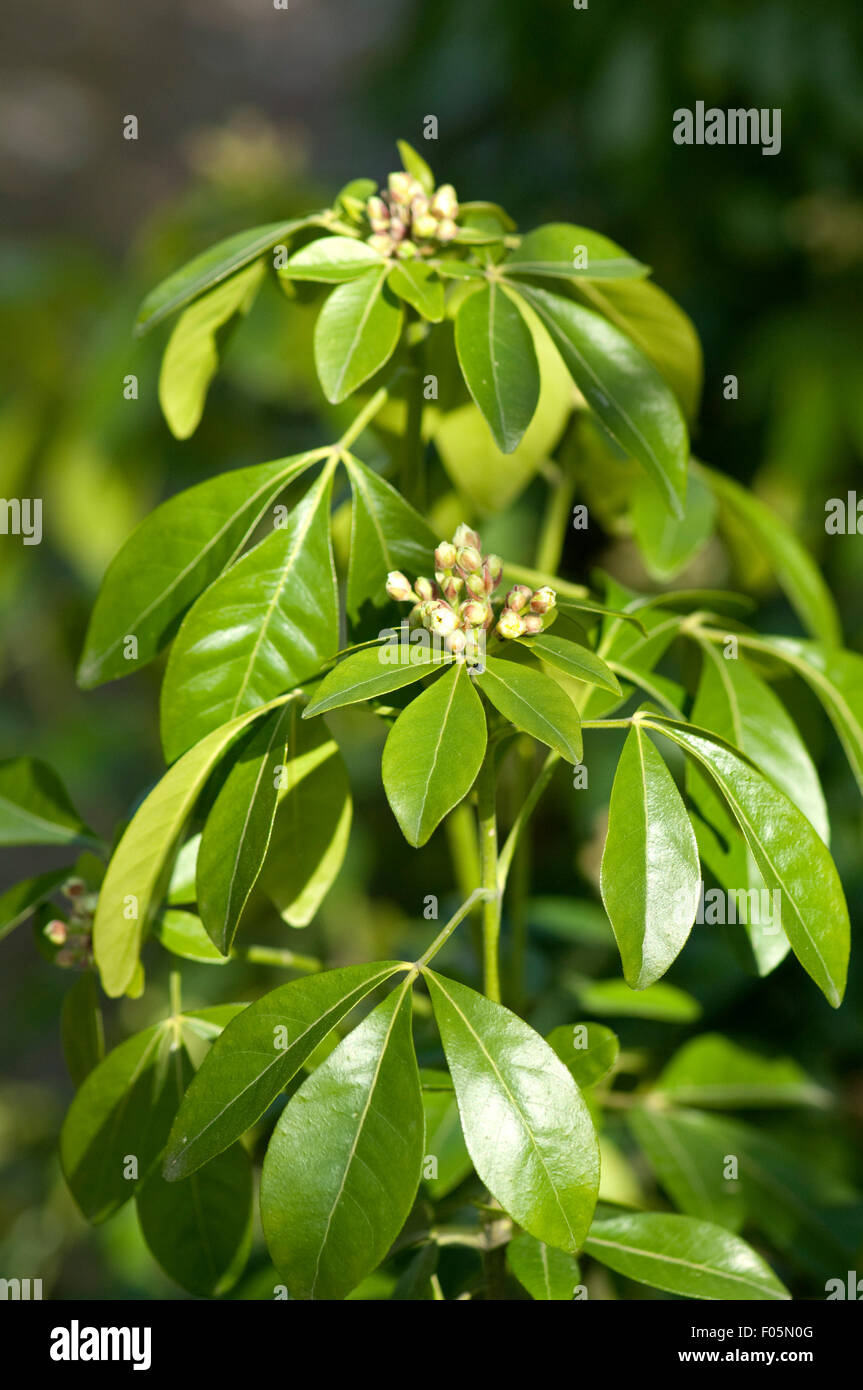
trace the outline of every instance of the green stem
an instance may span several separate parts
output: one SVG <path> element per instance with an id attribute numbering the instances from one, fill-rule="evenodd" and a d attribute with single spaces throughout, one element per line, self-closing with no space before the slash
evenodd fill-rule
<path id="1" fill-rule="evenodd" d="M 496 879 L 500 895 L 504 892 L 513 857 L 521 835 L 531 815 L 550 780 L 557 765 L 561 759 L 561 755 L 552 750 L 548 755 L 539 773 L 521 807 L 511 829 L 499 858 L 496 871 Z"/>
<path id="2" fill-rule="evenodd" d="M 422 434 L 422 424 L 424 405 L 419 372 L 415 370 L 411 374 L 407 395 L 407 415 L 402 447 L 401 491 L 408 502 L 422 513 L 425 508 L 424 448 Z"/>
<path id="3" fill-rule="evenodd" d="M 480 877 L 480 868 L 475 818 L 468 800 L 463 800 L 445 819 L 445 830 L 456 883 L 460 896 L 464 899 L 471 894 Z M 475 909 L 471 915 L 470 927 L 473 944 L 478 961 L 482 961 L 482 938 L 479 912 Z"/>
<path id="4" fill-rule="evenodd" d="M 570 470 L 563 469 L 559 478 L 551 485 L 537 549 L 536 569 L 554 575 L 560 564 L 576 486 L 575 480 Z"/>
<path id="5" fill-rule="evenodd" d="M 420 959 L 415 963 L 414 971 L 421 971 L 434 957 L 440 950 L 458 926 L 473 909 L 476 903 L 487 897 L 487 889 L 478 886 L 460 906 L 435 939 Z"/>
<path id="6" fill-rule="evenodd" d="M 531 848 L 528 836 L 522 836 L 514 855 L 509 893 L 509 917 L 512 929 L 509 974 L 509 991 L 511 1007 L 518 1013 L 524 1009 L 527 944 L 527 900 L 530 884 Z M 532 780 L 533 762 L 533 743 L 523 735 L 516 744 L 514 803 L 520 808 L 529 793 Z"/>
<path id="7" fill-rule="evenodd" d="M 323 963 L 317 958 L 295 953 L 289 950 L 259 945 L 250 945 L 233 948 L 232 957 L 249 963 L 267 965 L 297 970 L 306 973 L 315 973 L 323 969 Z"/>
<path id="8" fill-rule="evenodd" d="M 499 943 L 501 919 L 501 892 L 498 881 L 498 846 L 496 808 L 496 791 L 494 750 L 488 750 L 477 779 L 477 805 L 481 884 L 487 893 L 483 908 L 482 921 L 484 992 L 489 999 L 500 1003 Z"/>
<path id="9" fill-rule="evenodd" d="M 182 1011 L 181 994 L 181 975 L 179 970 L 172 970 L 169 975 L 169 990 L 170 1010 L 173 1017 L 179 1017 Z"/>
<path id="10" fill-rule="evenodd" d="M 347 452 L 373 418 L 389 399 L 389 392 L 387 387 L 381 387 L 373 395 L 363 408 L 362 408 L 332 449 L 333 453 Z"/>

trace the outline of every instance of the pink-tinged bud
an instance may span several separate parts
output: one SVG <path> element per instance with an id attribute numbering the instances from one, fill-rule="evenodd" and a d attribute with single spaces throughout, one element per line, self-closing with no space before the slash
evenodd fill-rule
<path id="1" fill-rule="evenodd" d="M 79 877 L 71 877 L 63 883 L 61 890 L 65 897 L 71 900 L 80 898 L 87 892 L 87 886 L 84 880 Z"/>
<path id="2" fill-rule="evenodd" d="M 411 216 L 414 221 L 419 217 L 429 214 L 430 201 L 427 195 L 423 191 L 413 197 L 410 207 Z"/>
<path id="3" fill-rule="evenodd" d="M 435 217 L 428 213 L 415 215 L 412 224 L 412 233 L 419 240 L 430 240 L 438 237 L 439 225 Z"/>
<path id="4" fill-rule="evenodd" d="M 525 634 L 535 634 L 541 632 L 543 628 L 543 616 L 532 613 L 524 614 L 523 620 L 524 630 Z"/>
<path id="5" fill-rule="evenodd" d="M 389 597 L 397 601 L 404 601 L 415 598 L 416 596 L 408 580 L 404 574 L 398 571 L 388 572 L 386 584 L 386 591 Z"/>
<path id="6" fill-rule="evenodd" d="M 396 248 L 396 258 L 403 260 L 407 260 L 415 258 L 418 254 L 416 244 L 410 240 L 404 240 Z"/>
<path id="7" fill-rule="evenodd" d="M 435 599 L 435 594 L 434 586 L 429 579 L 420 576 L 415 582 L 415 592 L 422 601 L 426 602 Z"/>
<path id="8" fill-rule="evenodd" d="M 441 586 L 443 594 L 446 600 L 451 603 L 456 601 L 465 582 L 460 577 L 454 576 L 445 576 L 441 582 Z"/>
<path id="9" fill-rule="evenodd" d="M 482 563 L 482 557 L 479 549 L 471 545 L 464 545 L 457 550 L 457 564 L 465 575 L 471 574 L 480 570 Z"/>
<path id="10" fill-rule="evenodd" d="M 387 207 L 382 198 L 373 195 L 366 204 L 367 216 L 374 232 L 383 232 L 387 230 L 390 224 L 390 216 Z"/>
<path id="11" fill-rule="evenodd" d="M 48 923 L 44 929 L 44 934 L 47 940 L 52 944 L 59 947 L 64 945 L 67 939 L 67 924 L 59 919 L 53 919 Z"/>
<path id="12" fill-rule="evenodd" d="M 481 552 L 482 548 L 480 538 L 477 532 L 463 523 L 457 528 L 452 541 L 453 546 L 457 549 L 466 546 L 471 546 Z"/>
<path id="13" fill-rule="evenodd" d="M 549 586 L 544 586 L 534 592 L 530 601 L 530 608 L 532 613 L 537 614 L 545 614 L 551 610 L 556 604 L 556 592 Z"/>
<path id="14" fill-rule="evenodd" d="M 468 640 L 464 630 L 457 629 L 444 638 L 444 644 L 447 650 L 455 655 L 461 654 L 464 650 Z"/>
<path id="15" fill-rule="evenodd" d="M 444 541 L 435 549 L 435 565 L 438 570 L 446 570 L 451 569 L 456 562 L 456 547 L 449 542 Z"/>
<path id="16" fill-rule="evenodd" d="M 393 247 L 393 243 L 391 237 L 384 233 L 376 233 L 367 239 L 367 243 L 370 247 L 381 255 L 386 257 L 391 254 Z"/>
<path id="17" fill-rule="evenodd" d="M 516 612 L 523 610 L 529 603 L 533 596 L 533 591 L 528 587 L 524 585 L 515 585 L 509 591 L 506 596 L 506 606 Z"/>
<path id="18" fill-rule="evenodd" d="M 398 216 L 394 215 L 389 228 L 389 236 L 394 243 L 398 243 L 404 240 L 407 236 L 407 228 L 404 222 Z"/>
<path id="19" fill-rule="evenodd" d="M 479 598 L 485 598 L 487 591 L 488 593 L 483 573 L 469 575 L 466 581 L 466 586 L 470 593 Z"/>
<path id="20" fill-rule="evenodd" d="M 473 627 L 484 626 L 487 615 L 487 605 L 476 600 L 465 601 L 460 607 L 459 612 L 462 621 Z"/>
<path id="21" fill-rule="evenodd" d="M 408 206 L 411 202 L 416 193 L 415 182 L 407 172 L 398 171 L 390 174 L 388 180 L 388 186 L 391 199 L 397 204 Z"/>
<path id="22" fill-rule="evenodd" d="M 437 238 L 439 242 L 446 243 L 453 241 L 456 237 L 459 229 L 455 221 L 448 219 L 444 219 L 438 224 L 437 231 Z"/>
<path id="23" fill-rule="evenodd" d="M 426 616 L 424 620 L 428 629 L 444 637 L 452 633 L 458 626 L 458 617 L 451 607 L 442 600 L 425 605 Z"/>
<path id="24" fill-rule="evenodd" d="M 444 184 L 437 188 L 433 196 L 431 203 L 432 210 L 441 218 L 448 219 L 455 219 L 458 214 L 458 203 L 455 188 L 450 184 Z"/>
<path id="25" fill-rule="evenodd" d="M 490 554 L 485 557 L 484 567 L 490 576 L 492 583 L 492 588 L 497 587 L 502 576 L 503 568 L 503 561 L 498 555 Z"/>
<path id="26" fill-rule="evenodd" d="M 520 614 L 505 606 L 499 617 L 496 630 L 501 637 L 511 639 L 519 638 L 525 631 L 525 624 Z"/>

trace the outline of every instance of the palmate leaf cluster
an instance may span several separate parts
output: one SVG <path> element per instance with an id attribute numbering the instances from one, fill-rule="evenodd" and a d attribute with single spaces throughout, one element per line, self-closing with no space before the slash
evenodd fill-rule
<path id="1" fill-rule="evenodd" d="M 81 820 L 51 769 L 23 757 L 0 764 L 0 840 L 74 847 L 70 868 L 16 885 L 0 902 L 2 932 L 34 913 L 40 932 L 50 898 L 73 871 L 98 898 L 88 959 L 106 996 L 140 995 L 150 940 L 182 960 L 229 962 L 250 900 L 263 895 L 293 928 L 311 923 L 342 866 L 353 817 L 349 776 L 326 715 L 361 702 L 386 726 L 381 784 L 407 844 L 419 848 L 505 759 L 518 733 L 546 751 L 537 797 L 559 764 L 581 769 L 589 739 L 620 739 L 601 872 L 601 897 L 616 939 L 627 997 L 648 999 L 684 947 L 703 903 L 703 882 L 781 903 L 781 921 L 746 921 L 734 947 L 756 975 L 767 975 L 790 952 L 832 1006 L 845 992 L 850 936 L 847 906 L 829 847 L 828 814 L 811 752 L 774 686 L 789 671 L 811 686 L 863 787 L 863 659 L 841 648 L 833 604 L 812 562 L 782 525 L 732 480 L 691 458 L 688 433 L 701 387 L 697 340 L 685 316 L 648 280 L 649 270 L 600 234 L 565 223 L 522 234 L 495 204 L 460 204 L 457 236 L 422 261 L 385 256 L 370 245 L 363 210 L 377 185 L 358 179 L 324 212 L 230 237 L 156 289 L 140 311 L 142 331 L 180 311 L 163 360 L 160 394 L 169 425 L 182 438 L 196 427 L 229 330 L 273 277 L 281 294 L 323 294 L 314 349 L 322 391 L 335 406 L 357 394 L 359 414 L 332 445 L 217 475 L 163 502 L 131 536 L 109 567 L 87 631 L 78 678 L 87 689 L 136 671 L 167 649 L 159 722 L 167 771 L 139 804 L 110 851 Z M 440 1297 L 439 1252 L 461 1242 L 478 1260 L 505 1244 L 510 1274 L 534 1299 L 570 1299 L 580 1290 L 585 1256 L 651 1288 L 690 1297 L 784 1299 L 788 1290 L 740 1231 L 745 1228 L 785 1260 L 793 1247 L 786 1195 L 806 1186 L 754 1128 L 709 1112 L 715 1107 L 824 1106 L 826 1095 L 789 1059 L 765 1059 L 711 1034 L 687 1044 L 630 1107 L 627 1127 L 675 1211 L 647 1211 L 617 1191 L 603 1166 L 603 1103 L 622 1074 L 616 1035 L 599 1023 L 566 1025 L 543 1038 L 509 1007 L 433 970 L 426 956 L 330 968 L 278 987 L 254 1002 L 172 1014 L 104 1054 L 94 973 L 85 972 L 69 994 L 62 1035 L 78 1090 L 60 1136 L 64 1175 L 85 1217 L 102 1222 L 132 1198 L 154 1257 L 190 1293 L 218 1297 L 237 1283 L 254 1233 L 249 1135 L 266 1134 L 259 1205 L 274 1287 L 297 1299 L 348 1297 L 383 1263 L 395 1297 Z M 430 571 L 439 537 L 427 518 L 361 453 L 364 429 L 401 430 L 405 387 L 433 380 L 418 445 L 435 453 L 461 504 L 481 517 L 506 507 L 559 447 L 571 417 L 593 421 L 593 453 L 572 465 L 572 482 L 590 495 L 588 464 L 626 479 L 626 514 L 650 570 L 663 579 L 680 571 L 715 528 L 757 534 L 809 637 L 767 636 L 745 625 L 746 601 L 708 590 L 639 595 L 606 578 L 596 591 L 504 562 L 504 580 L 555 587 L 555 616 L 541 632 L 493 642 L 480 664 L 408 644 L 407 660 L 382 661 L 383 642 L 365 638 L 359 616 L 386 604 L 387 573 Z M 431 1007 L 446 1067 L 419 1067 L 411 1027 L 415 996 Z M 816 1213 L 836 1195 L 805 1191 L 816 1261 L 844 1249 Z M 435 186 L 424 160 L 402 146 L 406 170 L 427 190 Z M 457 1192 L 471 1192 L 473 1222 L 445 1220 Z M 744 1156 L 732 1188 L 720 1177 L 727 1148 Z M 668 676 L 670 653 L 687 652 L 684 680 Z M 495 890 L 504 892 L 512 848 L 500 855 Z M 348 543 L 334 543 L 343 511 L 351 512 Z M 523 834 L 533 802 L 512 828 Z"/>

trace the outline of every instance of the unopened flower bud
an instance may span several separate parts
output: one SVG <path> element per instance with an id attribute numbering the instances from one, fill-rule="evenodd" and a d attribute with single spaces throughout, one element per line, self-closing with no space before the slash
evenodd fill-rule
<path id="1" fill-rule="evenodd" d="M 444 638 L 444 644 L 447 650 L 456 656 L 464 651 L 467 644 L 467 636 L 463 630 L 458 628 Z"/>
<path id="2" fill-rule="evenodd" d="M 429 240 L 438 237 L 439 225 L 435 217 L 428 213 L 415 215 L 412 222 L 412 233 L 418 240 Z"/>
<path id="3" fill-rule="evenodd" d="M 82 897 L 86 892 L 87 886 L 84 880 L 79 877 L 71 877 L 63 883 L 61 891 L 68 899 L 73 900 Z"/>
<path id="4" fill-rule="evenodd" d="M 484 568 L 490 576 L 492 583 L 492 588 L 495 588 L 500 581 L 503 570 L 503 562 L 501 558 L 494 554 L 490 554 L 485 557 Z"/>
<path id="5" fill-rule="evenodd" d="M 53 919 L 48 923 L 44 929 L 44 934 L 47 940 L 52 944 L 59 947 L 64 945 L 67 939 L 67 927 L 66 923 L 59 919 Z"/>
<path id="6" fill-rule="evenodd" d="M 440 242 L 446 243 L 455 239 L 459 230 L 457 224 L 452 219 L 444 219 L 438 224 L 437 231 L 437 237 Z"/>
<path id="7" fill-rule="evenodd" d="M 476 600 L 468 600 L 460 606 L 459 613 L 461 619 L 471 627 L 478 627 L 484 625 L 487 615 L 487 605 Z"/>
<path id="8" fill-rule="evenodd" d="M 422 615 L 423 605 L 417 602 L 411 610 L 408 616 L 408 624 L 412 627 L 417 627 L 422 621 Z"/>
<path id="9" fill-rule="evenodd" d="M 413 259 L 418 255 L 417 248 L 414 242 L 410 240 L 404 240 L 396 248 L 396 257 L 403 260 Z"/>
<path id="10" fill-rule="evenodd" d="M 366 207 L 370 224 L 374 232 L 383 232 L 387 230 L 390 224 L 390 217 L 389 212 L 382 198 L 375 196 L 368 199 Z"/>
<path id="11" fill-rule="evenodd" d="M 399 601 L 405 601 L 415 597 L 414 591 L 405 575 L 398 571 L 388 572 L 386 584 L 386 591 L 390 598 Z"/>
<path id="12" fill-rule="evenodd" d="M 512 587 L 507 594 L 505 602 L 507 607 L 518 613 L 527 606 L 533 597 L 533 591 L 527 586 L 518 584 Z"/>
<path id="13" fill-rule="evenodd" d="M 458 597 L 464 585 L 463 579 L 457 576 L 446 576 L 440 581 L 443 594 L 449 603 L 453 603 Z"/>
<path id="14" fill-rule="evenodd" d="M 496 630 L 499 635 L 504 638 L 514 639 L 522 635 L 525 631 L 525 624 L 520 614 L 508 607 L 504 607 L 499 617 Z"/>
<path id="15" fill-rule="evenodd" d="M 435 563 L 436 569 L 441 570 L 451 569 L 456 562 L 456 547 L 450 542 L 444 541 L 435 549 Z"/>
<path id="16" fill-rule="evenodd" d="M 414 222 L 417 218 L 429 214 L 430 201 L 427 195 L 423 191 L 413 197 L 410 207 L 411 215 Z"/>
<path id="17" fill-rule="evenodd" d="M 408 173 L 401 171 L 390 173 L 388 180 L 388 186 L 391 199 L 397 204 L 406 206 L 410 204 L 419 187 Z"/>
<path id="18" fill-rule="evenodd" d="M 391 239 L 394 243 L 398 243 L 404 240 L 407 236 L 407 227 L 403 220 L 395 214 L 391 221 L 388 233 Z"/>
<path id="19" fill-rule="evenodd" d="M 543 616 L 533 613 L 526 613 L 522 620 L 525 634 L 536 634 L 543 630 Z"/>
<path id="20" fill-rule="evenodd" d="M 477 532 L 463 523 L 457 528 L 452 541 L 453 546 L 457 549 L 464 546 L 471 546 L 480 551 L 482 550 L 480 538 Z"/>
<path id="21" fill-rule="evenodd" d="M 450 184 L 444 184 L 437 188 L 433 196 L 431 203 L 432 210 L 441 218 L 448 219 L 455 219 L 458 214 L 458 202 L 454 187 Z"/>
<path id="22" fill-rule="evenodd" d="M 549 586 L 544 586 L 534 592 L 530 601 L 530 608 L 532 613 L 537 614 L 544 614 L 550 611 L 556 604 L 556 592 Z"/>
<path id="23" fill-rule="evenodd" d="M 475 573 L 469 575 L 466 581 L 466 585 L 469 591 L 475 596 L 483 599 L 488 591 L 486 585 L 483 573 Z"/>
<path id="24" fill-rule="evenodd" d="M 445 637 L 452 633 L 458 626 L 458 617 L 451 607 L 442 600 L 424 605 L 424 623 L 429 630 Z"/>
<path id="25" fill-rule="evenodd" d="M 434 586 L 430 580 L 424 577 L 419 577 L 415 582 L 415 592 L 422 601 L 429 601 L 435 598 Z"/>
<path id="26" fill-rule="evenodd" d="M 376 233 L 367 239 L 367 244 L 374 250 L 383 256 L 390 256 L 393 247 L 393 243 L 391 237 L 384 233 Z"/>
<path id="27" fill-rule="evenodd" d="M 469 544 L 460 547 L 457 553 L 457 563 L 459 567 L 466 575 L 479 571 L 482 564 L 482 557 L 479 549 Z"/>

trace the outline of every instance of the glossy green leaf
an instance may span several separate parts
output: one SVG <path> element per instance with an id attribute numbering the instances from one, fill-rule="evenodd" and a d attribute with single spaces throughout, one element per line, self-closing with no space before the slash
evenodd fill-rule
<path id="1" fill-rule="evenodd" d="M 424 318 L 432 322 L 441 322 L 444 316 L 444 289 L 436 271 L 425 262 L 407 261 L 395 264 L 389 275 L 388 283 L 391 290 L 412 307 Z"/>
<path id="2" fill-rule="evenodd" d="M 530 329 L 512 298 L 493 280 L 463 300 L 455 321 L 455 345 L 464 378 L 472 397 L 488 423 L 498 447 L 503 453 L 510 453 L 516 448 L 532 419 L 539 400 L 540 374 Z"/>
<path id="3" fill-rule="evenodd" d="M 726 514 L 739 527 L 748 540 L 768 561 L 778 582 L 802 621 L 813 636 L 832 646 L 841 642 L 841 628 L 835 602 L 818 567 L 789 525 L 753 493 L 728 476 L 702 464 L 698 469 L 720 504 L 720 526 Z"/>
<path id="4" fill-rule="evenodd" d="M 187 490 L 161 504 L 136 529 L 110 564 L 92 612 L 77 675 L 78 682 L 85 690 L 140 669 L 173 637 L 180 619 L 190 604 L 237 556 L 265 511 L 286 486 L 314 461 L 316 454 L 301 454 L 272 462 L 227 472 Z"/>
<path id="5" fill-rule="evenodd" d="M 0 761 L 0 845 L 74 845 L 84 843 L 99 844 L 93 834 L 78 815 L 60 778 L 46 763 L 34 758 L 18 757 Z"/>
<path id="6" fill-rule="evenodd" d="M 351 544 L 347 591 L 348 614 L 356 618 L 363 603 L 370 599 L 376 606 L 387 602 L 386 577 L 391 570 L 403 570 L 412 575 L 426 572 L 433 567 L 433 554 L 437 541 L 435 534 L 417 511 L 385 480 L 351 454 L 344 459 L 351 483 L 353 501 L 351 531 Z"/>
<path id="7" fill-rule="evenodd" d="M 356 1005 L 403 967 L 398 962 L 390 961 L 345 967 L 293 981 L 266 994 L 235 1017 L 216 1040 L 186 1092 L 171 1133 L 164 1171 L 169 1180 L 184 1178 L 235 1142 L 254 1124 L 302 1066 L 305 1060 L 333 1029 Z"/>
<path id="8" fill-rule="evenodd" d="M 294 232 L 315 222 L 313 217 L 269 224 L 244 231 L 222 241 L 195 258 L 158 285 L 145 299 L 138 313 L 135 328 L 137 334 L 144 333 L 175 311 L 261 256 L 275 246 L 288 240 Z"/>
<path id="9" fill-rule="evenodd" d="M 601 866 L 600 888 L 619 948 L 626 982 L 632 989 L 642 989 L 663 976 L 684 945 L 694 923 L 700 895 L 700 870 L 695 836 L 682 799 L 668 768 L 652 741 L 635 724 L 627 736 L 618 765 L 610 798 L 608 831 Z"/>
<path id="10" fill-rule="evenodd" d="M 337 287 L 329 296 L 317 320 L 314 339 L 315 360 L 319 378 L 326 397 L 332 403 L 342 402 L 383 366 L 393 353 L 400 334 L 403 318 L 403 306 L 387 287 L 388 266 L 379 271 L 373 270 Z"/>
<path id="11" fill-rule="evenodd" d="M 525 283 L 519 289 L 539 316 L 591 409 L 626 454 L 636 459 L 654 479 L 673 515 L 682 516 L 685 498 L 689 454 L 687 428 L 678 402 L 656 369 L 616 327 L 601 316 L 572 301 Z"/>
<path id="12" fill-rule="evenodd" d="M 778 787 L 745 758 L 721 741 L 673 720 L 653 723 L 652 716 L 649 724 L 678 744 L 709 773 L 738 823 L 769 889 L 780 894 L 781 924 L 799 961 L 833 1006 L 838 1007 L 844 992 L 850 944 L 848 911 L 839 877 L 829 852 L 806 818 Z"/>
<path id="13" fill-rule="evenodd" d="M 144 932 L 161 904 L 162 893 L 166 890 L 174 857 L 189 818 L 205 782 L 226 750 L 245 728 L 284 700 L 248 711 L 209 734 L 174 764 L 148 795 L 126 829 L 111 860 L 102 885 L 93 927 L 93 948 L 104 991 L 113 998 L 125 992 L 135 976 Z"/>
<path id="14" fill-rule="evenodd" d="M 514 725 L 557 751 L 570 763 L 579 764 L 582 756 L 581 724 L 576 707 L 559 685 L 541 671 L 510 661 L 487 657 L 481 674 L 476 677 L 477 684 L 495 708 Z"/>
<path id="15" fill-rule="evenodd" d="M 312 242 L 293 255 L 278 272 L 279 276 L 289 279 L 337 283 L 351 280 L 368 271 L 382 268 L 383 260 L 379 253 L 362 240 L 346 236 L 328 236 Z"/>
<path id="16" fill-rule="evenodd" d="M 557 1248 L 573 1252 L 579 1250 L 593 1215 L 599 1183 L 599 1151 L 589 1112 L 568 1070 L 544 1040 L 513 1013 L 463 985 L 426 971 L 426 977 L 457 1098 L 466 1143 L 478 1175 L 507 1213 L 534 1237 Z"/>
<path id="17" fill-rule="evenodd" d="M 687 566 L 702 549 L 713 533 L 716 510 L 713 495 L 698 473 L 690 471 L 683 517 L 677 519 L 669 513 L 662 495 L 650 476 L 645 474 L 638 477 L 633 494 L 631 516 L 637 542 L 648 571 L 654 578 L 664 581 L 670 579 Z"/>
<path id="18" fill-rule="evenodd" d="M 232 1287 L 245 1267 L 252 1241 L 252 1173 L 248 1156 L 240 1144 L 233 1145 L 181 1183 L 168 1182 L 155 1170 L 137 1194 L 136 1205 L 142 1233 L 150 1252 L 167 1275 L 188 1292 L 206 1298 L 218 1297 Z"/>
<path id="19" fill-rule="evenodd" d="M 610 1073 L 619 1057 L 619 1042 L 617 1036 L 610 1028 L 597 1022 L 558 1026 L 547 1036 L 546 1041 L 567 1068 L 581 1089 L 595 1085 Z"/>
<path id="20" fill-rule="evenodd" d="M 87 971 L 79 976 L 64 997 L 61 1012 L 61 1038 L 65 1063 L 74 1085 L 79 1088 L 86 1078 L 105 1056 L 104 1028 L 95 973 Z"/>
<path id="21" fill-rule="evenodd" d="M 452 1089 L 446 1090 L 429 1090 L 423 1085 L 423 1103 L 426 1131 L 424 1161 L 424 1188 L 432 1202 L 437 1202 L 454 1190 L 474 1169 L 465 1144 L 457 1103 Z M 436 1164 L 436 1176 L 426 1176 L 425 1166 L 431 1158 Z"/>
<path id="22" fill-rule="evenodd" d="M 574 679 L 594 685 L 618 695 L 622 694 L 620 685 L 614 673 L 603 659 L 591 650 L 557 634 L 553 630 L 532 636 L 524 636 L 517 640 L 535 656 Z"/>
<path id="23" fill-rule="evenodd" d="M 70 1105 L 60 1135 L 60 1160 L 68 1186 L 86 1219 L 98 1223 L 113 1214 L 130 1198 L 154 1166 L 165 1144 L 177 1103 L 176 1086 L 172 1076 L 172 1032 L 167 1022 L 135 1035 L 116 1047 L 89 1073 Z"/>
<path id="24" fill-rule="evenodd" d="M 15 884 L 0 896 L 0 940 L 28 918 L 42 903 L 48 900 L 69 875 L 70 870 L 66 867 L 56 870 L 52 870 Z"/>
<path id="25" fill-rule="evenodd" d="M 631 257 L 611 240 L 584 227 L 565 223 L 549 223 L 524 235 L 518 247 L 509 253 L 502 266 L 504 274 L 536 276 L 569 280 L 578 277 L 593 279 L 641 278 L 649 273 L 649 268 Z"/>
<path id="26" fill-rule="evenodd" d="M 691 1040 L 677 1052 L 663 1070 L 654 1088 L 676 1104 L 724 1108 L 788 1106 L 800 1105 L 821 1106 L 829 1102 L 829 1093 L 815 1083 L 792 1059 L 785 1057 L 768 1058 L 743 1048 L 719 1034 L 710 1033 Z"/>
<path id="27" fill-rule="evenodd" d="M 411 1033 L 410 984 L 408 980 L 369 1015 L 306 1080 L 282 1112 L 266 1153 L 261 1182 L 261 1214 L 269 1252 L 294 1299 L 341 1299 L 381 1262 L 408 1216 L 419 1185 L 423 1153 L 424 1123 L 420 1086 Z"/>
<path id="28" fill-rule="evenodd" d="M 627 1121 L 637 1143 L 646 1156 L 658 1182 L 681 1213 L 738 1232 L 744 1224 L 746 1215 L 741 1181 L 724 1175 L 731 1171 L 726 1161 L 729 1146 L 723 1145 L 724 1152 L 718 1154 L 713 1141 L 702 1142 L 701 1137 L 686 1122 L 686 1117 L 674 1111 L 636 1105 L 627 1114 Z"/>
<path id="29" fill-rule="evenodd" d="M 400 1276 L 398 1281 L 390 1296 L 392 1301 L 435 1301 L 436 1295 L 432 1283 L 432 1277 L 436 1272 L 439 1260 L 439 1252 L 437 1244 L 432 1240 L 420 1247 Z M 437 1298 L 443 1297 L 438 1291 Z"/>
<path id="30" fill-rule="evenodd" d="M 573 980 L 573 987 L 583 1007 L 593 1013 L 605 1016 L 636 1017 L 676 1023 L 695 1021 L 701 1015 L 701 1006 L 692 995 L 661 980 L 643 990 L 633 991 L 624 980 Z"/>
<path id="31" fill-rule="evenodd" d="M 246 904 L 263 865 L 272 832 L 279 788 L 285 762 L 290 703 L 260 720 L 244 744 L 217 797 L 205 824 L 197 861 L 196 877 L 198 910 L 207 933 L 223 955 L 227 956 Z"/>
<path id="32" fill-rule="evenodd" d="M 302 724 L 296 704 L 290 711 L 289 755 L 282 773 L 277 811 L 266 862 L 259 883 L 289 925 L 300 928 L 310 923 L 341 869 L 348 843 L 352 818 L 352 802 L 348 775 L 338 747 L 322 719 L 312 725 Z"/>
<path id="33" fill-rule="evenodd" d="M 594 1223 L 584 1250 L 615 1271 L 631 1279 L 687 1298 L 765 1300 L 789 1299 L 790 1294 L 762 1258 L 737 1236 L 717 1226 L 682 1215 L 651 1213 L 633 1213 Z"/>
<path id="34" fill-rule="evenodd" d="M 446 654 L 437 652 L 429 646 L 415 643 L 408 647 L 389 643 L 365 648 L 349 654 L 332 669 L 316 689 L 314 697 L 303 713 L 303 718 L 307 719 L 329 710 L 372 699 L 418 681 L 446 662 Z"/>
<path id="35" fill-rule="evenodd" d="M 426 194 L 431 194 L 435 187 L 435 181 L 433 173 L 425 159 L 405 140 L 399 139 L 396 143 L 405 171 L 418 181 Z"/>
<path id="36" fill-rule="evenodd" d="M 448 670 L 400 713 L 388 735 L 382 758 L 383 783 L 389 803 L 407 841 L 417 848 L 425 843 L 443 818 L 470 790 L 482 763 L 487 739 L 485 716 L 465 663 L 459 662 Z"/>
<path id="37" fill-rule="evenodd" d="M 248 314 L 256 298 L 266 272 L 264 260 L 258 260 L 209 291 L 183 312 L 173 330 L 164 353 L 159 379 L 159 401 L 166 420 L 175 438 L 186 439 L 193 434 L 201 419 L 209 386 L 219 367 L 220 349 L 228 333 L 238 319 Z"/>
<path id="38" fill-rule="evenodd" d="M 535 1301 L 571 1301 L 580 1278 L 579 1266 L 573 1255 L 547 1245 L 528 1234 L 521 1234 L 510 1241 L 507 1247 L 507 1261 L 513 1274 Z"/>
<path id="39" fill-rule="evenodd" d="M 285 529 L 276 528 L 213 583 L 187 613 L 171 651 L 161 694 L 161 722 L 166 761 L 173 760 L 214 729 L 296 685 L 313 674 L 338 650 L 338 599 L 330 530 L 330 501 L 332 473 L 325 469 L 290 515 Z"/>
<path id="40" fill-rule="evenodd" d="M 170 908 L 157 918 L 153 926 L 153 934 L 166 950 L 181 958 L 208 964 L 225 964 L 227 959 L 213 942 L 208 934 L 200 917 L 191 912 Z"/>

